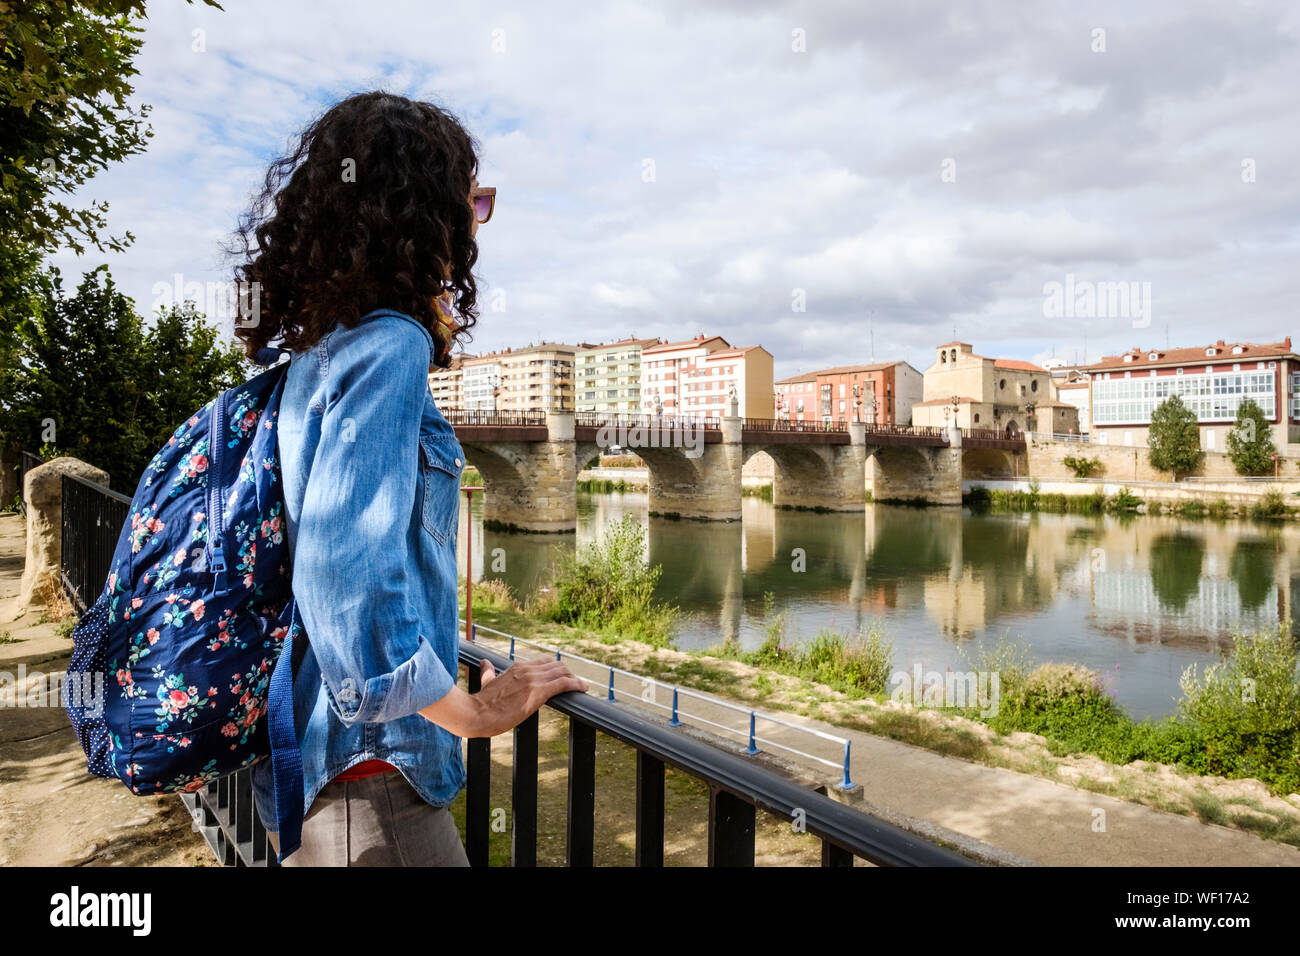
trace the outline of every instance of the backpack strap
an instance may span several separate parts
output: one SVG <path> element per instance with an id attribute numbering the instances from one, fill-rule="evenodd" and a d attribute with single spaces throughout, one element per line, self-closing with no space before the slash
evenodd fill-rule
<path id="1" fill-rule="evenodd" d="M 295 634 L 301 630 L 296 600 L 292 600 L 290 622 L 275 669 L 272 673 L 268 695 L 268 716 L 274 793 L 279 834 L 278 862 L 282 863 L 288 855 L 300 848 L 303 817 L 304 780 L 301 754 L 295 728 L 293 701 L 293 666 Z"/>

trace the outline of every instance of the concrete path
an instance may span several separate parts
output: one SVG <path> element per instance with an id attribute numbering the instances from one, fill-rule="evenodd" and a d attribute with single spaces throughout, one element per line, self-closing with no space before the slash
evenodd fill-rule
<path id="1" fill-rule="evenodd" d="M 58 866 L 215 865 L 216 861 L 200 835 L 192 829 L 190 814 L 178 798 L 133 796 L 120 782 L 96 777 L 87 772 L 86 761 L 62 706 L 0 707 L 0 866 Z M 35 673 L 61 673 L 66 669 L 72 641 L 57 634 L 57 624 L 32 611 L 21 615 L 17 600 L 24 556 L 24 521 L 16 515 L 0 515 L 0 640 L 0 671 L 16 677 L 22 664 L 30 678 Z"/>
<path id="2" fill-rule="evenodd" d="M 1265 840 L 1245 831 L 1214 825 L 1034 776 L 945 756 L 900 742 L 792 714 L 772 711 L 780 720 L 851 740 L 851 780 L 862 785 L 866 802 L 949 829 L 1036 863 L 1065 866 L 1185 866 L 1300 865 L 1300 848 Z M 800 750 L 838 766 L 842 763 L 843 745 L 759 720 L 756 734 L 773 742 L 759 746 L 832 786 L 842 778 L 838 769 L 782 750 L 775 743 Z M 743 746 L 748 734 L 748 715 L 683 694 L 679 695 L 681 719 Z M 672 700 L 669 689 L 657 689 L 656 708 L 639 702 L 646 687 L 633 678 L 616 675 L 615 699 L 662 717 Z M 591 693 L 605 695 L 609 670 L 565 658 L 573 672 L 591 680 Z M 692 720 L 687 714 L 736 729 L 733 735 Z M 540 652 L 521 646 L 520 657 L 535 656 Z M 480 641 L 493 647 L 480 629 Z"/>

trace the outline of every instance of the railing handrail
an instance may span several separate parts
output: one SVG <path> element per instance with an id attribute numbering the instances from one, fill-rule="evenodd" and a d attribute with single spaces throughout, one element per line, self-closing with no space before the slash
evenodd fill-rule
<path id="1" fill-rule="evenodd" d="M 128 504 L 132 503 L 132 497 L 113 490 L 108 487 L 78 476 L 66 473 L 61 476 L 63 479 L 72 481 L 77 483 L 117 501 Z"/>
<path id="2" fill-rule="evenodd" d="M 691 697 L 749 717 L 832 742 L 845 749 L 850 743 L 847 738 L 804 726 L 700 692 L 685 688 L 575 654 L 479 624 L 474 624 L 475 635 L 482 632 L 511 641 L 510 660 L 514 659 L 514 643 L 521 643 L 564 659 L 581 662 L 608 672 L 621 675 L 674 693 Z M 675 706 L 664 705 L 641 697 L 638 702 L 663 710 L 671 711 L 674 718 L 685 716 L 732 734 L 774 746 L 791 753 L 843 771 L 846 781 L 848 777 L 847 761 L 834 761 L 758 736 L 747 731 L 710 721 L 696 714 L 690 714 Z M 598 680 L 578 676 L 591 685 L 602 686 Z M 460 617 L 459 622 L 464 629 L 465 619 Z"/>
<path id="3" fill-rule="evenodd" d="M 615 704 L 584 693 L 570 692 L 551 698 L 545 706 L 588 725 L 748 803 L 789 819 L 802 818 L 805 831 L 880 866 L 976 866 L 980 864 L 894 825 L 811 790 L 767 768 L 722 749 L 647 720 Z M 461 640 L 459 654 L 461 662 L 471 669 L 477 669 L 484 658 L 500 673 L 509 668 L 509 660 L 480 645 Z"/>

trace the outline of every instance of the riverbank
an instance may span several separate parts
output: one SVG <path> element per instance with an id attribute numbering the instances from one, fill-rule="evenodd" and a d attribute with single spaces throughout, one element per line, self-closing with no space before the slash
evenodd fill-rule
<path id="1" fill-rule="evenodd" d="M 1183 767 L 1139 760 L 1117 765 L 1091 754 L 1061 752 L 1059 740 L 1028 732 L 999 733 L 985 722 L 946 712 L 849 692 L 818 681 L 744 663 L 727 654 L 669 649 L 545 621 L 511 606 L 498 595 L 492 608 L 476 600 L 475 622 L 604 663 L 771 712 L 790 714 L 818 728 L 853 739 L 853 779 L 864 784 L 868 802 L 900 810 L 1029 858 L 1056 864 L 1147 864 L 1225 865 L 1224 853 L 1241 863 L 1300 864 L 1300 794 L 1274 795 L 1258 780 L 1196 775 Z M 1124 822 L 1121 842 L 1093 832 L 1086 816 L 1099 808 Z M 936 789 L 955 785 L 961 779 L 962 799 L 936 796 Z"/>
<path id="2" fill-rule="evenodd" d="M 1300 518 L 1300 482 L 1253 482 L 1224 480 L 1174 483 L 1150 482 L 1120 482 L 1096 479 L 1048 480 L 1029 478 L 1009 480 L 971 480 L 963 482 L 963 504 L 974 509 L 1084 514 L 1123 513 L 1221 519 L 1245 517 L 1261 520 L 1292 520 Z"/>

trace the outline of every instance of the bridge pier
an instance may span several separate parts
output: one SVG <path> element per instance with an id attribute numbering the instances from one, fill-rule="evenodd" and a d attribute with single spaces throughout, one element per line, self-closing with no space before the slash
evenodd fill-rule
<path id="1" fill-rule="evenodd" d="M 699 447 L 702 453 L 696 458 L 687 457 L 685 448 L 666 447 L 633 449 L 647 464 L 649 472 L 649 509 L 652 514 L 695 519 L 732 521 L 741 519 L 743 448 L 741 440 L 743 418 L 723 416 L 720 423 L 721 441 L 703 441 Z"/>
<path id="2" fill-rule="evenodd" d="M 546 417 L 547 440 L 496 440 L 479 443 L 461 440 L 467 459 L 478 468 L 484 479 L 483 517 L 485 526 L 502 530 L 555 533 L 576 531 L 576 482 L 578 465 L 575 441 L 575 417 L 573 412 L 547 412 Z"/>
<path id="3" fill-rule="evenodd" d="M 900 447 L 877 446 L 868 450 L 869 462 L 867 478 L 872 490 L 873 500 L 880 502 L 922 502 L 935 505 L 960 506 L 962 491 L 962 437 L 959 430 L 950 428 L 946 446 L 904 448 Z"/>

